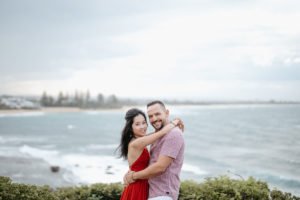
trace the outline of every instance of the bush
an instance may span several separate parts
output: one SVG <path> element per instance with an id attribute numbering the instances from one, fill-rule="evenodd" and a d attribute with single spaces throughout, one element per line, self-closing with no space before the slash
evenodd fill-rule
<path id="1" fill-rule="evenodd" d="M 12 182 L 9 178 L 0 176 L 0 200 L 42 200 L 40 199 L 47 200 L 58 200 L 58 198 L 52 191 L 52 189 L 48 186 L 39 186 L 23 184 L 13 183 Z"/>
<path id="2" fill-rule="evenodd" d="M 290 193 L 283 192 L 276 189 L 275 189 L 271 191 L 270 195 L 272 200 L 300 200 L 300 197 L 298 197 L 294 196 Z"/>
<path id="3" fill-rule="evenodd" d="M 123 186 L 119 183 L 114 183 L 110 184 L 94 184 L 88 187 L 89 186 L 73 187 L 69 187 L 61 188 L 57 189 L 55 193 L 59 198 L 61 200 L 100 200 L 104 199 L 107 200 L 111 200 L 120 199 L 120 196 L 123 189 Z"/>
<path id="4" fill-rule="evenodd" d="M 200 184 L 192 181 L 185 181 L 181 183 L 180 194 L 179 199 L 182 200 L 193 199 L 198 200 L 229 200 L 233 199 L 240 200 L 269 200 L 269 190 L 267 184 L 256 180 L 250 177 L 248 180 L 233 180 L 226 176 L 222 176 L 217 178 L 207 178 L 206 181 Z"/>
<path id="5" fill-rule="evenodd" d="M 300 198 L 276 189 L 270 191 L 267 184 L 251 177 L 246 180 L 240 180 L 230 179 L 227 175 L 214 178 L 207 178 L 203 183 L 199 183 L 190 180 L 181 182 L 179 200 L 300 200 Z M 122 183 L 100 184 L 93 184 L 89 186 L 67 187 L 63 187 L 55 189 L 52 189 L 48 186 L 39 186 L 16 183 L 12 183 L 11 179 L 7 177 L 0 177 L 0 200 L 116 200 L 120 198 L 123 188 Z"/>

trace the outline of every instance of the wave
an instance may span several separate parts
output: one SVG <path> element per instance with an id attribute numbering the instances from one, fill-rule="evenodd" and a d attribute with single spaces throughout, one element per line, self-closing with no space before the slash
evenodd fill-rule
<path id="1" fill-rule="evenodd" d="M 101 113 L 101 111 L 84 111 L 84 114 L 93 115 L 97 115 Z"/>
<path id="2" fill-rule="evenodd" d="M 22 153 L 26 155 L 34 158 L 38 158 L 43 160 L 51 165 L 57 165 L 66 170 L 63 176 L 66 181 L 71 182 L 77 184 L 89 184 L 103 182 L 101 183 L 121 182 L 125 173 L 128 169 L 128 164 L 124 161 L 111 156 L 86 155 L 84 154 L 71 154 L 61 155 L 58 151 L 54 150 L 47 150 L 36 148 L 26 145 L 23 146 L 18 149 Z"/>
<path id="3" fill-rule="evenodd" d="M 67 129 L 70 130 L 75 129 L 77 127 L 71 124 L 69 124 L 68 126 L 67 124 Z"/>
<path id="4" fill-rule="evenodd" d="M 128 164 L 127 162 L 112 156 L 100 156 L 96 155 L 76 154 L 71 154 L 61 155 L 58 151 L 54 150 L 48 150 L 40 149 L 24 145 L 18 150 L 22 153 L 30 156 L 36 158 L 42 159 L 51 165 L 57 165 L 72 173 L 64 173 L 63 176 L 66 181 L 75 183 L 76 184 L 84 184 L 103 183 L 122 182 L 124 174 L 128 171 Z M 196 175 L 203 175 L 208 173 L 196 166 L 190 164 L 184 163 L 183 166 L 182 171 L 192 173 Z M 116 147 L 115 143 L 110 145 L 89 145 L 89 148 L 114 148 Z"/>
<path id="5" fill-rule="evenodd" d="M 44 160 L 50 164 L 56 165 L 61 163 L 58 158 L 59 152 L 55 150 L 45 150 L 32 147 L 31 147 L 27 145 L 23 145 L 23 146 L 19 148 L 19 151 L 25 155 L 35 158 L 43 159 Z"/>
<path id="6" fill-rule="evenodd" d="M 300 179 L 295 177 L 281 175 L 277 175 L 272 173 L 265 172 L 267 173 L 263 173 L 259 172 L 261 173 L 252 173 L 251 176 L 255 177 L 267 182 L 269 184 L 270 188 L 274 188 L 272 187 L 278 188 L 287 192 L 290 192 L 296 195 L 300 195 L 299 191 L 300 185 Z"/>
<path id="7" fill-rule="evenodd" d="M 184 115 L 193 116 L 197 116 L 199 115 L 199 111 L 204 110 L 225 110 L 230 109 L 230 110 L 234 109 L 237 110 L 241 109 L 242 110 L 247 109 L 264 108 L 268 108 L 277 107 L 277 105 L 267 104 L 227 104 L 223 103 L 225 104 L 217 104 L 197 105 L 184 105 L 168 106 L 168 108 L 170 111 L 171 116 L 179 116 Z"/>
<path id="8" fill-rule="evenodd" d="M 85 155 L 79 154 L 70 154 L 62 157 L 64 163 L 68 170 L 72 172 L 71 176 L 67 174 L 64 176 L 65 180 L 73 182 L 78 184 L 82 183 L 84 184 L 103 183 L 122 182 L 124 174 L 128 171 L 128 164 L 122 160 L 114 157 L 108 156 Z"/>
<path id="9" fill-rule="evenodd" d="M 19 151 L 16 151 L 15 147 L 11 147 L 2 145 L 0 147 L 0 156 L 7 157 L 16 157 L 20 156 L 19 153 L 20 155 Z M 1 141 L 0 143 L 1 145 Z"/>
<path id="10" fill-rule="evenodd" d="M 128 164 L 127 162 L 112 156 L 100 156 L 96 155 L 76 154 L 71 154 L 61 155 L 58 151 L 54 150 L 47 150 L 36 148 L 27 145 L 23 145 L 25 146 L 20 147 L 19 151 L 24 154 L 36 158 L 42 159 L 51 165 L 57 165 L 71 172 L 72 173 L 64 173 L 63 176 L 66 181 L 72 182 L 76 184 L 89 184 L 103 182 L 101 183 L 121 182 L 125 173 L 127 172 L 128 168 Z M 196 166 L 190 164 L 184 163 L 182 169 L 184 172 L 188 172 L 192 173 L 196 175 L 203 175 L 208 173 Z M 102 145 L 95 145 L 93 144 L 88 146 L 88 148 L 97 149 L 114 149 L 116 146 L 116 144 Z"/>
<path id="11" fill-rule="evenodd" d="M 44 138 L 38 137 L 15 137 L 17 136 L 13 137 L 1 137 L 0 135 L 0 144 L 18 144 L 26 142 L 43 142 L 47 139 Z"/>
<path id="12" fill-rule="evenodd" d="M 103 145 L 95 144 L 91 144 L 89 145 L 85 148 L 90 149 L 96 150 L 109 149 L 116 149 L 118 145 L 119 144 L 111 144 Z"/>
<path id="13" fill-rule="evenodd" d="M 18 113 L 14 113 L 4 114 L 0 114 L 0 117 L 4 118 L 7 117 L 33 117 L 42 116 L 46 114 L 43 112 L 20 112 Z"/>
<path id="14" fill-rule="evenodd" d="M 256 177 L 259 177 L 266 180 L 270 183 L 274 183 L 280 185 L 287 185 L 291 187 L 295 187 L 300 188 L 300 180 L 293 177 L 286 176 L 280 175 L 280 176 L 268 173 L 264 174 L 257 174 Z"/>
<path id="15" fill-rule="evenodd" d="M 89 115 L 96 115 L 109 114 L 113 114 L 118 113 L 123 111 L 120 107 L 120 109 L 118 108 L 116 109 L 100 110 L 95 110 L 85 111 L 82 113 Z"/>
<path id="16" fill-rule="evenodd" d="M 56 165 L 60 166 L 63 170 L 63 177 L 66 181 L 71 182 L 75 184 L 84 184 L 103 183 L 122 182 L 123 177 L 128 169 L 128 163 L 125 161 L 112 156 L 108 156 L 88 155 L 79 153 L 73 154 L 66 154 L 64 155 L 59 152 L 55 150 L 47 150 L 33 147 L 26 145 L 21 146 L 18 151 L 30 157 L 42 159 L 51 165 Z M 300 187 L 300 180 L 295 177 L 281 176 L 277 176 L 269 172 L 257 172 L 251 173 L 249 172 L 245 174 L 251 174 L 258 178 L 266 180 L 269 183 L 274 183 L 270 185 L 280 186 L 279 187 L 287 186 L 291 189 Z M 210 173 L 196 166 L 189 163 L 184 163 L 182 168 L 182 172 L 202 176 Z M 95 148 L 109 148 L 111 145 L 90 145 L 90 147 Z"/>
<path id="17" fill-rule="evenodd" d="M 190 164 L 184 163 L 182 169 L 182 171 L 186 172 L 190 172 L 196 175 L 204 175 L 209 173 L 205 171 L 196 166 Z"/>

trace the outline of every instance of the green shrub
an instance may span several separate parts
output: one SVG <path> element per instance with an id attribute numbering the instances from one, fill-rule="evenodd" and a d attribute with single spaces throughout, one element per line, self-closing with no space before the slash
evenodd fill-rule
<path id="1" fill-rule="evenodd" d="M 232 199 L 241 200 L 269 200 L 269 190 L 267 184 L 256 180 L 250 177 L 248 180 L 233 180 L 226 176 L 222 176 L 217 178 L 207 178 L 203 183 L 199 184 L 193 181 L 185 181 L 181 183 L 180 193 L 179 200 L 186 200 L 190 199 L 201 200 L 228 200 Z"/>
<path id="2" fill-rule="evenodd" d="M 56 196 L 60 199 L 58 200 L 87 200 L 90 194 L 90 188 L 87 186 L 82 186 L 80 187 L 67 187 L 57 188 L 55 192 Z"/>
<path id="3" fill-rule="evenodd" d="M 44 200 L 58 200 L 58 197 L 53 193 L 51 188 L 48 186 L 39 186 L 23 184 L 13 183 L 12 182 L 9 178 L 0 176 L 0 200 L 39 200 L 43 199 Z"/>
<path id="4" fill-rule="evenodd" d="M 257 180 L 251 177 L 246 180 L 240 180 L 230 179 L 227 175 L 214 178 L 207 178 L 204 182 L 200 183 L 191 180 L 183 181 L 180 188 L 179 200 L 300 200 L 300 198 L 276 189 L 271 191 L 268 187 L 267 183 Z M 116 200 L 120 198 L 123 188 L 122 183 L 101 184 L 103 183 L 93 184 L 89 186 L 64 187 L 52 189 L 48 186 L 39 186 L 16 183 L 12 183 L 11 179 L 7 177 L 0 177 L 0 200 Z"/>
<path id="5" fill-rule="evenodd" d="M 109 200 L 113 200 L 118 199 L 120 198 L 123 187 L 120 183 L 103 184 L 98 183 L 100 184 L 94 184 L 88 187 L 89 186 L 73 187 L 66 187 L 58 188 L 55 192 L 59 199 L 60 200 L 104 200 L 102 199 Z"/>
<path id="6" fill-rule="evenodd" d="M 298 197 L 294 196 L 290 193 L 283 192 L 276 189 L 275 189 L 271 191 L 270 195 L 272 200 L 300 200 L 300 197 Z"/>

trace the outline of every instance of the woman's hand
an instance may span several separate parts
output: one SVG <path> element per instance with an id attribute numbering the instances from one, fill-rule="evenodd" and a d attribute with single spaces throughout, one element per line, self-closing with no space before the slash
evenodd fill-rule
<path id="1" fill-rule="evenodd" d="M 182 131 L 183 133 L 184 129 L 184 125 L 183 121 L 179 118 L 176 118 L 170 122 L 175 126 L 179 127 Z"/>

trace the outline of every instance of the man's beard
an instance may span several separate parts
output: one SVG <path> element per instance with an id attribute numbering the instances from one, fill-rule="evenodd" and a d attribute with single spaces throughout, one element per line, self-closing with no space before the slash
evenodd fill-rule
<path id="1" fill-rule="evenodd" d="M 163 125 L 158 129 L 156 129 L 156 132 L 162 130 L 164 126 Z"/>
<path id="2" fill-rule="evenodd" d="M 153 125 L 152 124 L 153 128 L 154 126 L 155 132 L 162 130 L 160 129 L 163 129 L 164 125 L 163 121 L 161 125 L 159 128 L 157 128 Z"/>

